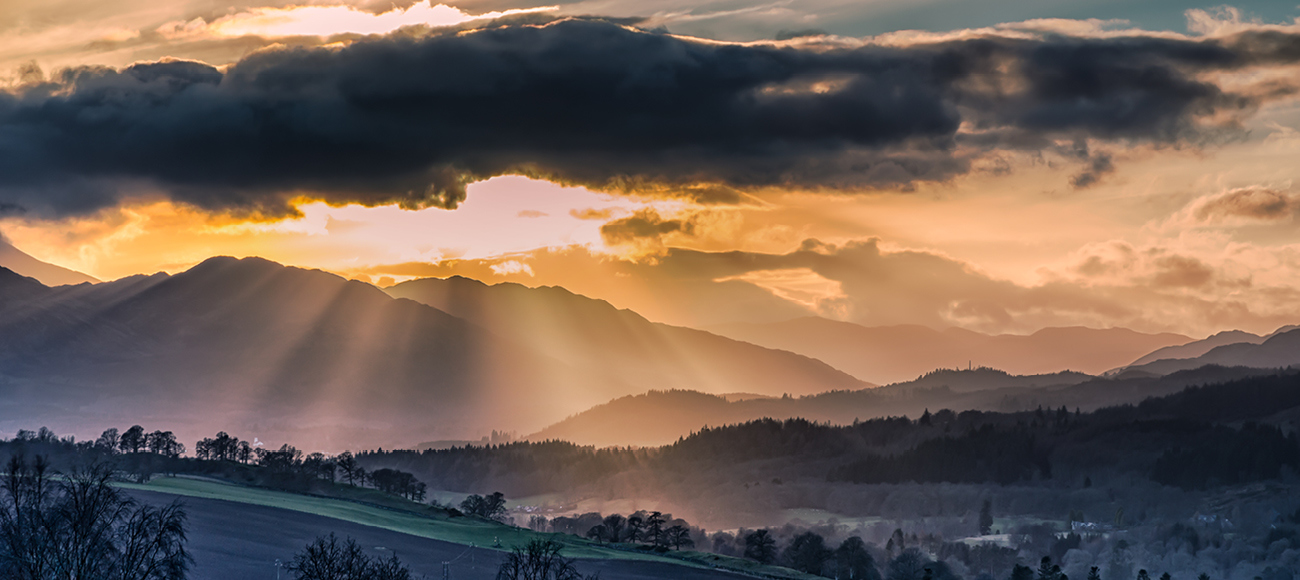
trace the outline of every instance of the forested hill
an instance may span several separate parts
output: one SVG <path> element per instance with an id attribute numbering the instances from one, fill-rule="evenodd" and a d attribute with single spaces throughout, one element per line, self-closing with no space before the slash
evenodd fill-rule
<path id="1" fill-rule="evenodd" d="M 527 437 L 533 441 L 557 439 L 585 445 L 610 446 L 659 446 L 669 444 L 706 426 L 736 424 L 763 418 L 799 418 L 842 425 L 862 420 L 892 416 L 919 417 L 925 410 L 956 409 L 1010 412 L 1033 410 L 1039 407 L 1089 411 L 1118 404 L 1137 403 L 1149 397 L 1175 393 L 1187 387 L 1271 374 L 1276 371 L 1238 367 L 1209 366 L 1158 377 L 1134 372 L 1111 377 L 1092 377 L 1078 373 L 1015 376 L 995 369 L 941 370 L 929 373 L 913 381 L 869 389 L 835 391 L 800 397 L 765 398 L 731 401 L 719 396 L 682 390 L 658 391 L 623 397 L 578 413 Z"/>
<path id="2" fill-rule="evenodd" d="M 763 419 L 730 426 L 703 429 L 672 444 L 655 449 L 597 448 L 556 441 L 422 451 L 379 451 L 360 454 L 359 461 L 369 467 L 392 467 L 412 472 L 434 487 L 455 490 L 499 489 L 515 496 L 591 487 L 652 485 L 669 479 L 680 487 L 746 482 L 761 472 L 766 479 L 840 481 L 864 483 L 928 482 L 1069 485 L 1140 478 L 1187 489 L 1279 478 L 1283 467 L 1300 468 L 1300 447 L 1286 411 L 1300 407 L 1300 374 L 1289 372 L 1198 387 L 1131 405 L 1110 407 L 1087 413 L 1061 408 L 1009 413 L 943 410 L 916 418 L 882 418 L 837 427 L 799 419 Z"/>

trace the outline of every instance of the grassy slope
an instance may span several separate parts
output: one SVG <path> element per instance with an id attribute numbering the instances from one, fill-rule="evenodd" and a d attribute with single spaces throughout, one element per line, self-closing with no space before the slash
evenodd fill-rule
<path id="1" fill-rule="evenodd" d="M 382 507 L 350 501 L 235 485 L 211 480 L 189 478 L 159 477 L 147 484 L 119 483 L 122 488 L 222 500 L 298 511 L 432 539 L 490 548 L 499 542 L 503 550 L 520 546 L 535 538 L 545 536 L 565 544 L 565 555 L 579 558 L 638 560 L 667 562 L 690 566 L 727 569 L 781 579 L 811 579 L 816 577 L 782 568 L 760 565 L 755 562 L 700 552 L 673 552 L 662 557 L 640 551 L 613 549 L 567 534 L 541 534 L 529 530 L 471 518 L 417 513 L 428 510 L 428 506 L 393 498 L 370 490 L 359 490 L 357 501 L 367 501 L 372 493 L 387 506 Z"/>

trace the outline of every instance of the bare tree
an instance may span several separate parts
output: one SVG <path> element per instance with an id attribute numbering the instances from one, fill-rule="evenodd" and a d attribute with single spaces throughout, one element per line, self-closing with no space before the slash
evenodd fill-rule
<path id="1" fill-rule="evenodd" d="M 139 505 L 109 484 L 112 476 L 111 468 L 100 466 L 73 472 L 54 482 L 46 463 L 40 458 L 29 464 L 21 457 L 12 457 L 3 484 L 3 503 L 0 507 L 0 578 L 32 579 L 57 578 L 109 578 L 117 580 L 184 580 L 192 561 L 185 547 L 185 513 L 179 503 L 160 508 Z"/>
<path id="2" fill-rule="evenodd" d="M 297 580 L 411 580 L 411 573 L 394 555 L 387 559 L 372 558 L 364 554 L 360 546 L 351 538 L 342 543 L 333 533 L 320 537 L 295 555 L 293 562 L 288 567 Z"/>
<path id="3" fill-rule="evenodd" d="M 114 428 L 110 428 L 102 432 L 101 436 L 95 441 L 95 447 L 102 449 L 109 454 L 117 453 L 120 438 L 118 429 Z"/>
<path id="4" fill-rule="evenodd" d="M 533 540 L 523 547 L 517 547 L 506 557 L 498 571 L 497 580 L 584 580 L 571 559 L 560 556 L 563 545 L 551 540 Z M 599 575 L 586 576 L 585 580 L 595 580 Z"/>

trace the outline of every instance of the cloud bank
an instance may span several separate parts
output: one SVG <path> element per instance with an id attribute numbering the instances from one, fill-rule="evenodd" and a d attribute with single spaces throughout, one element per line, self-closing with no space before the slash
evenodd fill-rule
<path id="1" fill-rule="evenodd" d="M 1049 34 L 1033 38 L 989 35 L 905 46 L 821 44 L 814 42 L 725 44 L 638 30 L 608 21 L 572 19 L 540 26 L 512 25 L 463 33 L 372 37 L 339 47 L 261 50 L 223 69 L 188 60 L 142 63 L 119 70 L 89 67 L 62 70 L 53 79 L 0 92 L 0 209 L 52 218 L 95 211 L 140 193 L 160 195 L 203 209 L 280 216 L 294 212 L 289 201 L 301 195 L 339 204 L 455 207 L 465 196 L 465 184 L 496 175 L 520 174 L 610 191 L 729 192 L 777 187 L 854 192 L 945 180 L 969 172 L 978 158 L 999 151 L 1059 152 L 1076 157 L 1092 143 L 1197 146 L 1233 130 L 1260 104 L 1294 93 L 1292 85 L 1227 85 L 1215 75 L 1300 63 L 1300 34 L 1274 29 L 1248 30 L 1230 36 L 1201 39 L 1150 35 L 1079 37 Z M 1092 150 L 1074 184 L 1086 187 L 1112 170 L 1110 156 Z"/>

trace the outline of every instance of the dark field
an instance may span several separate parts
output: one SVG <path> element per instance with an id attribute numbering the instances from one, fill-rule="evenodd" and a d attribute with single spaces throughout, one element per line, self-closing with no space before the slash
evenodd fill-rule
<path id="1" fill-rule="evenodd" d="M 182 497 L 189 516 L 189 548 L 195 560 L 191 580 L 218 580 L 271 579 L 277 577 L 276 560 L 288 563 L 296 552 L 319 535 L 335 532 L 340 538 L 353 537 L 370 555 L 387 556 L 389 552 L 376 547 L 394 550 L 417 578 L 442 579 L 442 562 L 451 560 L 451 579 L 492 580 L 503 556 L 502 552 L 439 541 L 300 512 L 203 498 Z M 659 579 L 704 580 L 744 578 L 738 575 L 653 562 L 614 560 L 579 560 L 578 567 L 583 574 L 599 573 L 602 580 L 636 580 Z M 179 497 L 168 494 L 132 490 L 129 494 L 146 504 L 163 505 Z M 285 570 L 279 578 L 291 578 Z"/>

